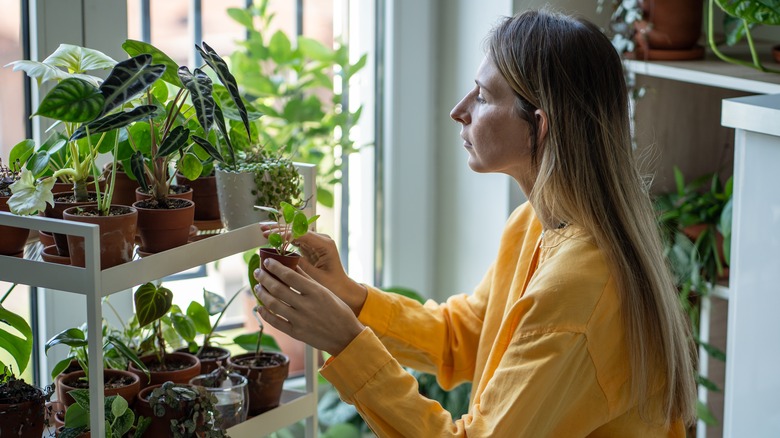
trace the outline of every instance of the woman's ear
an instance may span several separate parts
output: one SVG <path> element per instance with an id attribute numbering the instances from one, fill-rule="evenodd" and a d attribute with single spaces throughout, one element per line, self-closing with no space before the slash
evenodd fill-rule
<path id="1" fill-rule="evenodd" d="M 549 125 L 548 116 L 544 110 L 540 109 L 536 109 L 534 112 L 534 116 L 536 121 L 537 127 L 537 144 L 540 145 L 544 144 L 544 142 L 548 133 Z"/>

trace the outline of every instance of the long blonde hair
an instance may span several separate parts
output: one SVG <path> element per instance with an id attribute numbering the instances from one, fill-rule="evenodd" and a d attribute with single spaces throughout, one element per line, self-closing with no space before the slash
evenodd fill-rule
<path id="1" fill-rule="evenodd" d="M 545 10 L 529 11 L 504 19 L 493 29 L 488 40 L 489 55 L 515 92 L 518 114 L 530 124 L 535 139 L 539 128 L 533 112 L 539 108 L 547 113 L 548 130 L 542 144 L 532 144 L 532 157 L 539 173 L 529 197 L 541 218 L 553 221 L 544 225 L 550 229 L 561 223 L 577 224 L 592 234 L 606 255 L 618 284 L 631 368 L 630 388 L 644 418 L 650 418 L 649 411 L 659 409 L 668 423 L 679 418 L 689 424 L 695 420 L 696 386 L 694 376 L 694 349 L 689 327 L 679 301 L 672 276 L 663 256 L 662 245 L 649 195 L 635 161 L 631 146 L 628 95 L 621 60 L 608 39 L 592 23 Z M 662 394 L 662 406 L 649 406 L 650 397 Z"/>

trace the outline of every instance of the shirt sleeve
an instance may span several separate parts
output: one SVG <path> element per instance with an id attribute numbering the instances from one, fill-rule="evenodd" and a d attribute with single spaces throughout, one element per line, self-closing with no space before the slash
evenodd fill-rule
<path id="1" fill-rule="evenodd" d="M 584 436 L 604 422 L 606 414 L 604 396 L 595 381 L 595 372 L 587 350 L 585 334 L 562 332 L 515 336 L 486 387 L 467 414 L 456 420 L 436 402 L 419 395 L 416 380 L 401 367 L 370 329 L 366 328 L 351 344 L 324 366 L 320 373 L 335 386 L 344 401 L 354 404 L 373 431 L 380 437 L 409 437 L 574 436 Z"/>
<path id="2" fill-rule="evenodd" d="M 424 304 L 400 295 L 381 291 L 369 286 L 366 300 L 359 316 L 361 322 L 370 327 L 393 356 L 402 364 L 437 376 L 439 384 L 447 390 L 473 378 L 482 325 L 484 320 L 493 269 L 492 266 L 472 295 L 461 294 L 450 297 L 443 305 L 430 300 Z"/>

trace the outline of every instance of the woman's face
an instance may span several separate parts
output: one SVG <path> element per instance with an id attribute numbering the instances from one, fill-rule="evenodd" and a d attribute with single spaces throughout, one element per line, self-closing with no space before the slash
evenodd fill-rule
<path id="1" fill-rule="evenodd" d="M 461 124 L 461 136 L 464 140 L 464 146 L 469 155 L 469 165 L 472 170 L 482 173 L 495 172 L 507 174 L 516 179 L 525 193 L 530 193 L 535 176 L 531 162 L 531 141 L 529 124 L 519 116 L 515 108 L 516 96 L 491 59 L 487 56 L 481 64 L 477 72 L 475 87 L 453 108 L 450 114 L 451 118 Z"/>

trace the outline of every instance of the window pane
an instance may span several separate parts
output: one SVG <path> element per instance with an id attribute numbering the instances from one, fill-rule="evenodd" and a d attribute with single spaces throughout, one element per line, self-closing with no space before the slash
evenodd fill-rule
<path id="1" fill-rule="evenodd" d="M 24 74 L 20 72 L 15 72 L 9 67 L 0 68 L 0 157 L 6 162 L 11 148 L 25 137 L 25 122 L 26 124 L 24 97 Z M 20 2 L 16 0 L 0 0 L 0 8 L 3 12 L 0 16 L 0 66 L 4 66 L 13 61 L 23 59 L 23 55 L 21 35 L 21 19 Z"/>

